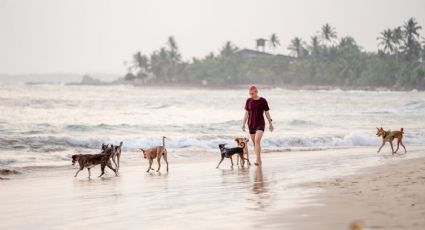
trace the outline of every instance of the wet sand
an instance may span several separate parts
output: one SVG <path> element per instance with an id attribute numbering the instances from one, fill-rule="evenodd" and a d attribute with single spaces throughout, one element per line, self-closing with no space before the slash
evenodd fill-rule
<path id="1" fill-rule="evenodd" d="M 347 208 L 341 205 L 342 201 L 353 200 L 353 214 L 361 213 L 376 218 L 377 224 L 391 220 L 400 225 L 413 218 L 425 217 L 424 211 L 424 181 L 418 174 L 423 174 L 424 146 L 410 147 L 408 155 L 402 154 L 393 157 L 388 154 L 375 155 L 376 148 L 356 148 L 306 152 L 269 153 L 263 155 L 263 169 L 253 166 L 246 168 L 235 167 L 231 170 L 229 159 L 222 163 L 220 169 L 214 169 L 219 160 L 218 156 L 195 160 L 188 158 L 170 159 L 170 172 L 166 173 L 164 167 L 161 173 L 146 173 L 147 162 L 141 159 L 136 162 L 124 161 L 121 167 L 121 176 L 115 177 L 111 171 L 103 178 L 96 178 L 99 172 L 99 168 L 92 169 L 92 180 L 87 180 L 87 171 L 81 172 L 78 178 L 73 177 L 77 167 L 24 169 L 21 174 L 7 176 L 11 179 L 0 181 L 0 229 L 121 229 L 252 229 L 256 228 L 279 229 L 308 229 L 312 226 L 332 226 L 326 229 L 344 229 L 352 220 L 361 219 L 362 215 L 353 215 L 353 218 L 338 218 Z M 390 203 L 397 199 L 401 200 L 390 207 L 401 217 L 395 218 L 391 215 L 380 214 L 380 203 Z M 410 180 L 393 181 L 391 174 L 401 178 L 414 173 Z M 416 204 L 400 209 L 398 205 L 405 204 L 403 192 L 409 197 L 407 205 Z M 357 195 L 358 191 L 371 193 L 365 197 Z M 381 175 L 375 172 L 379 167 L 386 168 Z M 359 202 L 351 197 L 372 201 Z M 378 209 L 363 210 L 370 206 Z M 412 166 L 410 159 L 415 159 Z M 376 185 L 380 190 L 374 191 Z M 374 182 L 373 178 L 380 182 Z"/>
<path id="2" fill-rule="evenodd" d="M 298 185 L 304 188 L 319 187 L 325 191 L 315 200 L 321 204 L 316 206 L 303 207 L 298 209 L 285 212 L 286 221 L 281 222 L 283 226 L 296 229 L 342 229 L 349 223 L 357 223 L 367 229 L 425 229 L 425 157 L 404 161 L 396 164 L 390 164 L 370 169 L 355 175 L 344 177 L 335 177 L 334 179 L 320 182 L 314 182 Z"/>

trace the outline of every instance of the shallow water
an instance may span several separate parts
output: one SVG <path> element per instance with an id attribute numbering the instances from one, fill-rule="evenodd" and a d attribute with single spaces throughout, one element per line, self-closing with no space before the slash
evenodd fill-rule
<path id="1" fill-rule="evenodd" d="M 198 158 L 217 153 L 217 145 L 224 142 L 234 146 L 234 136 L 248 136 L 240 130 L 243 109 L 247 94 L 246 89 L 223 89 L 167 88 L 122 86 L 87 86 L 2 84 L 0 90 L 0 167 L 45 166 L 67 165 L 71 154 L 78 152 L 97 152 L 103 142 L 117 144 L 124 140 L 124 151 L 135 151 L 139 148 L 160 144 L 162 135 L 168 136 L 167 143 L 171 157 L 176 158 Z M 425 92 L 378 92 L 333 90 L 329 91 L 317 91 L 287 90 L 277 88 L 260 90 L 261 95 L 268 99 L 275 127 L 275 133 L 266 132 L 263 144 L 264 150 L 303 149 L 321 149 L 360 146 L 377 146 L 380 140 L 375 135 L 375 126 L 393 129 L 405 128 L 405 144 L 425 144 Z M 123 160 L 133 160 L 138 156 L 130 155 Z"/>
<path id="2" fill-rule="evenodd" d="M 294 207 L 322 205 L 310 197 L 320 192 L 320 188 L 300 189 L 296 184 L 324 180 L 356 173 L 370 166 L 401 163 L 400 161 L 424 156 L 424 149 L 420 146 L 411 148 L 408 154 L 400 154 L 393 157 L 389 154 L 376 155 L 375 148 L 356 148 L 306 152 L 271 153 L 263 155 L 263 170 L 252 166 L 248 168 L 235 167 L 231 169 L 229 160 L 224 161 L 219 169 L 214 169 L 219 159 L 211 157 L 195 160 L 181 159 L 170 161 L 170 170 L 167 174 L 163 168 L 161 173 L 146 173 L 147 162 L 143 160 L 122 164 L 120 177 L 114 177 L 110 171 L 104 178 L 96 178 L 100 168 L 92 168 L 92 180 L 87 180 L 87 170 L 80 173 L 78 178 L 72 178 L 77 167 L 58 168 L 51 170 L 40 170 L 28 169 L 32 172 L 14 176 L 10 180 L 1 182 L 0 198 L 1 202 L 0 217 L 0 228 L 5 229 L 179 229 L 256 229 L 265 227 L 269 229 L 285 229 L 285 215 L 277 219 L 275 217 Z"/>

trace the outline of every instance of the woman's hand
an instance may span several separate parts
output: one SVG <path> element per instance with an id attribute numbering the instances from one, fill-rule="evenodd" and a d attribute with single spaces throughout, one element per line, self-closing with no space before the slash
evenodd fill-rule
<path id="1" fill-rule="evenodd" d="M 273 132 L 274 128 L 272 124 L 270 122 L 269 127 L 270 132 Z"/>
<path id="2" fill-rule="evenodd" d="M 244 124 L 242 127 L 242 131 L 245 132 L 246 130 L 246 128 Z"/>

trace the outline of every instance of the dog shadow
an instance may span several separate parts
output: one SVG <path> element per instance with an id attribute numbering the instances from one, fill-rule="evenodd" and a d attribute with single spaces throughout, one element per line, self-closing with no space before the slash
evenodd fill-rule
<path id="1" fill-rule="evenodd" d="M 406 158 L 407 157 L 407 153 L 397 153 L 393 155 L 391 154 L 381 154 L 380 157 L 384 159 L 402 158 Z"/>

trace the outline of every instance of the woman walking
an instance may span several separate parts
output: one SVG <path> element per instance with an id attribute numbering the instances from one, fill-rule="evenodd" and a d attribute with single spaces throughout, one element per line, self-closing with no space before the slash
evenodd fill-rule
<path id="1" fill-rule="evenodd" d="M 269 124 L 269 128 L 272 133 L 274 128 L 272 124 L 272 120 L 269 111 L 269 107 L 266 99 L 262 97 L 258 96 L 258 90 L 256 86 L 249 86 L 249 92 L 250 98 L 246 99 L 245 109 L 245 113 L 243 121 L 242 130 L 245 131 L 246 122 L 248 124 L 249 132 L 254 146 L 254 150 L 256 154 L 256 161 L 255 166 L 261 166 L 261 140 L 265 129 L 265 125 L 264 114 L 265 113 Z"/>

